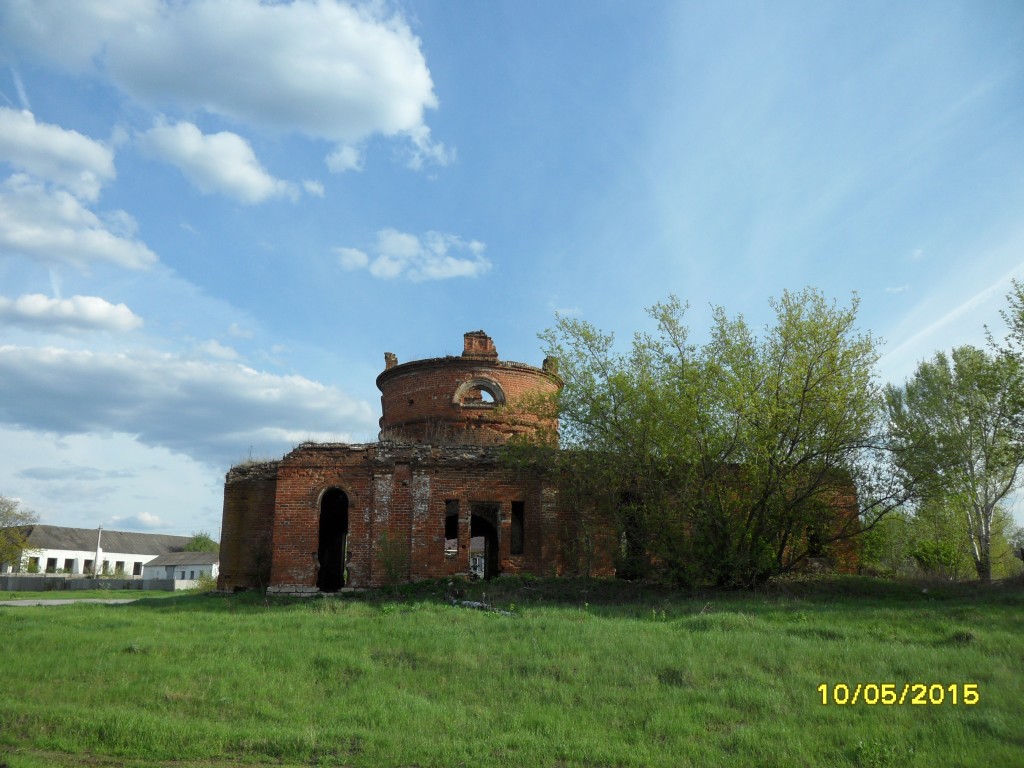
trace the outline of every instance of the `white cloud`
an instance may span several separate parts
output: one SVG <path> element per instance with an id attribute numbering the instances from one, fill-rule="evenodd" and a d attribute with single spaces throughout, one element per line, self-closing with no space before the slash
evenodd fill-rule
<path id="1" fill-rule="evenodd" d="M 229 132 L 204 134 L 193 123 L 183 122 L 171 125 L 159 120 L 152 129 L 139 135 L 139 143 L 144 150 L 177 166 L 193 184 L 205 193 L 217 192 L 247 204 L 259 203 L 271 198 L 284 196 L 295 199 L 298 193 L 294 184 L 273 177 L 260 165 L 250 144 L 239 135 Z"/>
<path id="2" fill-rule="evenodd" d="M 447 166 L 455 160 L 455 150 L 447 148 L 443 143 L 434 141 L 431 136 L 429 127 L 425 125 L 419 125 L 406 132 L 410 142 L 408 165 L 412 170 L 420 170 L 426 165 L 432 165 Z"/>
<path id="3" fill-rule="evenodd" d="M 343 268 L 349 271 L 368 267 L 369 262 L 369 258 L 367 254 L 359 249 L 340 247 L 333 250 L 338 254 L 340 263 Z"/>
<path id="4" fill-rule="evenodd" d="M 168 524 L 157 515 L 143 511 L 134 515 L 125 517 L 120 517 L 116 516 L 111 519 L 111 525 L 119 529 L 125 529 L 130 531 L 141 530 L 145 531 L 166 528 Z"/>
<path id="5" fill-rule="evenodd" d="M 39 514 L 43 523 L 81 527 L 123 528 L 127 523 L 113 523 L 113 519 L 126 520 L 144 511 L 165 521 L 167 532 L 185 534 L 195 530 L 216 531 L 221 521 L 225 465 L 197 461 L 181 453 L 140 443 L 134 436 L 120 433 L 59 436 L 51 433 L 0 426 L 0 487 L 25 499 L 25 506 Z M 248 444 L 232 453 L 226 461 L 233 461 L 245 456 L 249 448 Z"/>
<path id="6" fill-rule="evenodd" d="M 205 355 L 216 359 L 230 361 L 238 360 L 240 356 L 236 350 L 230 347 L 221 344 L 215 340 L 210 339 L 198 346 L 198 351 Z"/>
<path id="7" fill-rule="evenodd" d="M 323 184 L 314 180 L 304 180 L 302 183 L 303 187 L 307 194 L 320 198 L 325 197 L 325 190 Z"/>
<path id="8" fill-rule="evenodd" d="M 0 41 L 8 50 L 76 72 L 91 71 L 107 77 L 138 100 L 149 103 L 175 103 L 189 110 L 199 109 L 266 127 L 295 132 L 351 145 L 377 134 L 388 136 L 408 135 L 420 147 L 421 161 L 438 157 L 424 125 L 424 110 L 437 107 L 432 79 L 416 36 L 402 17 L 380 2 L 353 5 L 335 0 L 297 0 L 288 4 L 238 0 L 195 0 L 185 3 L 166 0 L 139 0 L 133 3 L 39 0 L 29 3 L 0 3 Z"/>
<path id="9" fill-rule="evenodd" d="M 15 0 L 0 4 L 0 39 L 8 51 L 22 49 L 26 54 L 33 53 L 65 70 L 74 72 L 90 69 L 96 65 L 95 57 L 100 53 L 107 39 L 130 34 L 136 24 L 159 23 L 160 3 L 155 0 L 142 0 L 132 3 L 91 0 L 69 3 L 58 0 L 35 0 L 28 2 Z"/>
<path id="10" fill-rule="evenodd" d="M 126 332 L 142 327 L 143 321 L 124 304 L 112 304 L 101 298 L 90 296 L 74 296 L 69 299 L 50 298 L 40 294 L 28 294 L 13 300 L 0 295 L 0 325 L 5 323 L 43 331 L 68 331 L 99 330 L 113 332 Z"/>
<path id="11" fill-rule="evenodd" d="M 37 121 L 31 112 L 0 107 L 0 160 L 9 163 L 18 171 L 22 171 L 65 188 L 80 198 L 93 201 L 98 198 L 101 187 L 115 178 L 114 155 L 108 147 L 77 132 Z"/>
<path id="12" fill-rule="evenodd" d="M 362 157 L 358 149 L 350 145 L 339 145 L 333 152 L 326 157 L 325 161 L 328 168 L 332 173 L 343 173 L 349 171 L 361 171 L 363 167 Z"/>
<path id="13" fill-rule="evenodd" d="M 492 265 L 484 255 L 485 245 L 477 240 L 465 241 L 458 236 L 430 231 L 421 238 L 389 228 L 378 232 L 374 259 L 358 249 L 346 248 L 336 248 L 343 268 L 350 270 L 365 268 L 375 277 L 386 279 L 402 278 L 415 282 L 463 277 L 476 277 L 488 271 Z M 463 256 L 456 256 L 451 252 L 463 252 Z"/>
<path id="14" fill-rule="evenodd" d="M 131 269 L 141 269 L 156 263 L 157 257 L 142 243 L 133 239 L 135 222 L 127 213 L 117 211 L 102 218 L 86 208 L 72 195 L 63 191 L 47 191 L 42 184 L 20 174 L 5 179 L 0 188 L 0 255 L 18 255 L 49 264 L 72 264 L 84 269 L 90 262 L 107 262 Z"/>
<path id="15" fill-rule="evenodd" d="M 251 446 L 268 455 L 281 455 L 293 446 L 284 437 L 302 433 L 332 433 L 337 439 L 364 438 L 376 433 L 376 418 L 369 404 L 350 398 L 339 390 L 299 376 L 277 376 L 230 362 L 203 360 L 153 352 L 103 353 L 50 347 L 40 348 L 0 345 L 0 422 L 11 426 L 62 435 L 123 433 L 133 435 L 142 444 L 167 448 L 220 466 L 233 460 Z"/>
<path id="16" fill-rule="evenodd" d="M 907 292 L 910 288 L 910 286 L 906 284 L 899 286 L 891 286 L 884 289 L 886 293 L 892 293 L 894 294 Z"/>

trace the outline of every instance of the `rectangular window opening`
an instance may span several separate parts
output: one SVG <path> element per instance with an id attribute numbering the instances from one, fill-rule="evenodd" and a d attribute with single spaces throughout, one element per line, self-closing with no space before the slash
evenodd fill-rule
<path id="1" fill-rule="evenodd" d="M 71 574 L 75 572 L 75 559 L 65 559 L 63 569 L 65 573 Z"/>
<path id="2" fill-rule="evenodd" d="M 458 551 L 459 525 L 459 500 L 445 500 L 445 513 L 444 536 L 445 541 L 444 550 L 446 556 L 455 556 Z"/>
<path id="3" fill-rule="evenodd" d="M 524 551 L 525 525 L 524 517 L 525 503 L 522 501 L 512 501 L 511 506 L 510 554 L 515 555 L 522 555 Z"/>
<path id="4" fill-rule="evenodd" d="M 133 576 L 141 576 L 142 574 L 143 563 L 139 562 L 135 562 L 133 568 Z"/>
<path id="5" fill-rule="evenodd" d="M 46 565 L 46 573 L 55 573 L 57 569 L 57 558 L 48 558 Z"/>
<path id="6" fill-rule="evenodd" d="M 93 571 L 94 561 L 89 559 L 84 561 L 83 569 L 83 573 L 87 574 L 92 575 Z"/>

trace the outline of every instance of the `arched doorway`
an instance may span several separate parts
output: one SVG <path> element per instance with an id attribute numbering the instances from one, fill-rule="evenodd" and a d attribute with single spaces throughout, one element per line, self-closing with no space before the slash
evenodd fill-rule
<path id="1" fill-rule="evenodd" d="M 482 578 L 490 578 L 498 575 L 500 571 L 498 536 L 498 503 L 474 503 L 471 507 L 470 530 L 471 541 L 470 560 L 470 572 Z"/>
<path id="2" fill-rule="evenodd" d="M 317 585 L 323 592 L 335 592 L 342 588 L 344 581 L 343 576 L 348 530 L 348 512 L 349 500 L 344 491 L 336 488 L 330 488 L 322 495 L 320 506 L 318 556 L 320 567 Z"/>

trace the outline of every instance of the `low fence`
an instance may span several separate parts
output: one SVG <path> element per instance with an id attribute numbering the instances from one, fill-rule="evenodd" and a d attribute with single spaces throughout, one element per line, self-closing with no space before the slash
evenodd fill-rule
<path id="1" fill-rule="evenodd" d="M 174 591 L 196 588 L 198 582 L 194 580 L 158 579 L 113 579 L 59 576 L 29 575 L 0 575 L 0 591 L 64 591 L 87 590 L 107 590 L 111 591 L 138 590 Z"/>

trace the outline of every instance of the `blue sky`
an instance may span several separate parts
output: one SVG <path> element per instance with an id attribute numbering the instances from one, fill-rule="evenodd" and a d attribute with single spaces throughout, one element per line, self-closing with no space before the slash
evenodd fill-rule
<path id="1" fill-rule="evenodd" d="M 881 379 L 899 383 L 936 350 L 983 341 L 986 323 L 998 333 L 1010 279 L 1024 276 L 1024 6 L 1014 0 L 918 3 L 762 2 L 338 2 L 8 0 L 0 6 L 0 493 L 19 499 L 49 523 L 185 533 L 219 528 L 224 471 L 238 459 L 279 456 L 304 439 L 374 440 L 380 399 L 373 383 L 388 350 L 404 361 L 460 352 L 463 332 L 484 328 L 504 358 L 540 364 L 538 332 L 553 324 L 555 311 L 583 318 L 624 339 L 648 326 L 644 308 L 673 293 L 690 302 L 693 336 L 700 339 L 715 304 L 759 327 L 770 320 L 768 298 L 810 285 L 845 304 L 858 292 L 861 326 L 885 340 Z"/>

